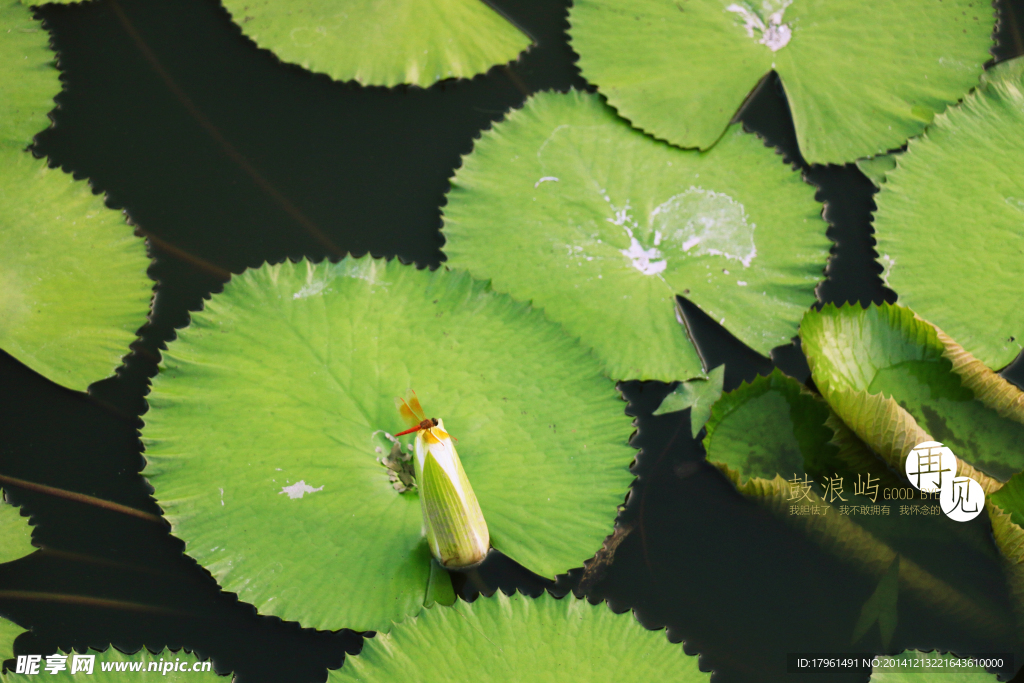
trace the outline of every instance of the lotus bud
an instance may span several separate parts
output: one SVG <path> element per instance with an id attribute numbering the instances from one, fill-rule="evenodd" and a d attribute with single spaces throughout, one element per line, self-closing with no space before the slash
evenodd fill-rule
<path id="1" fill-rule="evenodd" d="M 416 476 L 427 539 L 432 554 L 443 566 L 454 569 L 471 567 L 483 561 L 490 547 L 489 532 L 475 494 L 463 468 L 452 439 L 440 419 L 435 419 L 433 427 L 417 430 L 414 448 Z"/>

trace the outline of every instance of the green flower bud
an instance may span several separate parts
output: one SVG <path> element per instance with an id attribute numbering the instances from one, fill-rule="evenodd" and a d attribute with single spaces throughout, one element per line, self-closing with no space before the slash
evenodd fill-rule
<path id="1" fill-rule="evenodd" d="M 454 569 L 470 567 L 480 563 L 485 558 L 490 546 L 489 532 L 475 494 L 463 468 L 452 439 L 444 428 L 443 422 L 438 419 L 435 426 L 417 431 L 414 447 L 417 484 L 429 547 L 435 558 L 445 567 Z"/>

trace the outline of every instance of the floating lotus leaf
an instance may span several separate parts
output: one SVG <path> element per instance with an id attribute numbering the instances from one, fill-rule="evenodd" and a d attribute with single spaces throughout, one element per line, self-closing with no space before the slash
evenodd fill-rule
<path id="1" fill-rule="evenodd" d="M 1 616 L 0 617 L 0 662 L 9 659 L 13 657 L 13 644 L 15 639 L 26 630 Z"/>
<path id="2" fill-rule="evenodd" d="M 801 326 L 801 340 L 817 387 L 842 419 L 867 443 L 901 472 L 908 451 L 928 435 L 950 447 L 959 458 L 973 465 L 1000 482 L 1024 468 L 1024 454 L 1019 447 L 1024 437 L 1020 406 L 1020 392 L 990 370 L 984 376 L 977 374 L 978 367 L 966 360 L 964 350 L 906 308 L 884 304 L 863 309 L 855 305 L 837 307 L 828 304 L 820 311 L 809 311 Z M 891 447 L 882 445 L 881 440 L 896 438 Z M 904 410 L 910 421 L 898 414 Z M 888 418 L 879 411 L 892 413 Z M 981 482 L 990 491 L 992 486 Z"/>
<path id="3" fill-rule="evenodd" d="M 57 652 L 57 656 L 64 656 L 64 669 L 52 673 L 46 669 L 47 657 L 43 657 L 37 674 L 31 675 L 14 673 L 12 669 L 3 680 L 7 683 L 33 683 L 40 680 L 55 681 L 79 681 L 86 680 L 92 683 L 121 683 L 132 678 L 131 672 L 139 672 L 142 676 L 135 676 L 136 680 L 150 678 L 171 683 L 224 683 L 231 679 L 217 675 L 213 670 L 211 662 L 199 660 L 195 655 L 184 650 L 176 651 L 164 650 L 155 654 L 144 648 L 135 654 L 124 654 L 112 646 L 101 652 L 90 650 L 85 655 L 94 657 L 91 675 L 81 670 L 71 673 L 76 655 L 81 659 L 83 655 L 73 652 Z"/>
<path id="4" fill-rule="evenodd" d="M 62 90 L 53 54 L 49 47 L 49 35 L 39 22 L 33 18 L 30 10 L 16 1 L 8 0 L 0 6 L 0 150 L 13 149 L 22 150 L 30 144 L 35 135 L 51 125 L 47 115 L 54 106 L 53 97 Z"/>
<path id="5" fill-rule="evenodd" d="M 31 529 L 27 519 L 21 516 L 19 509 L 9 504 L 0 497 L 0 563 L 10 562 L 18 559 L 35 551 L 31 543 Z M 15 624 L 0 616 L 0 662 L 12 657 L 13 640 L 25 630 Z"/>
<path id="6" fill-rule="evenodd" d="M 35 134 L 50 125 L 46 115 L 61 87 L 48 44 L 49 36 L 32 17 L 29 9 L 16 2 L 7 2 L 0 11 L 0 139 L 0 347 L 33 370 L 64 386 L 79 390 L 112 374 L 145 318 L 153 284 L 145 274 L 149 263 L 143 242 L 134 236 L 120 213 L 107 209 L 87 185 L 23 151 Z"/>
<path id="7" fill-rule="evenodd" d="M 0 499 L 0 564 L 16 560 L 35 551 L 31 541 L 32 529 L 27 519 L 21 516 L 21 511 L 12 505 Z"/>
<path id="8" fill-rule="evenodd" d="M 280 59 L 343 81 L 354 80 L 364 85 L 392 86 L 405 83 L 426 87 L 446 78 L 468 78 L 485 72 L 493 66 L 510 62 L 531 44 L 530 38 L 484 2 L 477 0 L 349 0 L 341 4 L 324 0 L 225 0 L 224 5 L 243 32 L 259 46 L 275 53 Z"/>
<path id="9" fill-rule="evenodd" d="M 965 670 L 957 666 L 936 666 L 935 661 L 951 662 L 957 659 L 954 655 L 936 652 L 923 652 L 915 650 L 908 650 L 894 656 L 880 656 L 879 659 L 920 660 L 919 664 L 911 663 L 897 671 L 888 671 L 880 667 L 873 670 L 869 683 L 919 683 L 923 673 L 929 682 L 942 683 L 996 683 L 999 677 L 982 669 Z"/>
<path id="10" fill-rule="evenodd" d="M 886 284 L 898 293 L 899 301 L 942 329 L 981 361 L 998 370 L 1016 358 L 1024 343 L 1024 307 L 1020 306 L 1018 283 L 1024 275 L 1024 101 L 1024 57 L 995 66 L 985 77 L 985 85 L 937 119 L 921 139 L 911 141 L 907 152 L 898 157 L 896 168 L 889 172 L 876 200 L 875 224 L 877 249 Z"/>
<path id="11" fill-rule="evenodd" d="M 454 177 L 445 210 L 445 250 L 452 266 L 466 268 L 476 277 L 492 279 L 495 289 L 537 306 L 596 351 L 611 378 L 682 380 L 704 375 L 701 362 L 675 310 L 675 295 L 683 295 L 760 354 L 791 340 L 802 312 L 811 304 L 828 255 L 829 243 L 813 189 L 757 138 L 735 125 L 710 153 L 679 150 L 632 129 L 595 95 L 574 91 L 567 94 L 547 92 L 536 95 L 481 137 Z"/>
<path id="12" fill-rule="evenodd" d="M 769 71 L 775 70 L 784 86 L 803 158 L 812 163 L 844 163 L 900 147 L 908 137 L 921 133 L 935 114 L 961 98 L 977 82 L 992 46 L 993 6 L 984 0 L 907 0 L 897 3 L 881 0 L 577 0 L 570 11 L 571 40 L 584 76 L 596 85 L 621 115 L 648 133 L 682 147 L 708 148 L 716 143 L 749 93 Z"/>
<path id="13" fill-rule="evenodd" d="M 0 149 L 0 292 L 0 347 L 30 368 L 65 387 L 84 391 L 88 385 L 112 374 L 119 365 L 138 329 L 145 323 L 153 283 L 146 274 L 149 262 L 143 241 L 133 235 L 122 214 L 107 208 L 86 184 L 18 149 Z"/>
<path id="14" fill-rule="evenodd" d="M 627 491 L 634 452 L 626 443 L 632 427 L 612 382 L 602 376 L 597 360 L 543 316 L 459 272 L 421 271 L 392 262 L 349 258 L 337 264 L 285 263 L 248 271 L 232 280 L 170 345 L 153 387 L 143 433 L 150 480 L 175 534 L 186 542 L 186 551 L 214 574 L 222 586 L 266 613 L 321 629 L 389 630 L 392 622 L 417 613 L 426 601 L 431 563 L 415 489 L 399 494 L 380 462 L 392 444 L 386 437 L 405 428 L 393 401 L 412 387 L 429 416 L 443 417 L 488 524 L 493 546 L 538 574 L 550 577 L 581 565 L 601 547 Z"/>
<path id="15" fill-rule="evenodd" d="M 485 680 L 609 683 L 617 681 L 648 681 L 669 680 L 682 683 L 710 680 L 710 674 L 699 671 L 697 657 L 684 654 L 682 646 L 668 642 L 665 633 L 645 630 L 631 614 L 614 614 L 603 604 L 596 605 L 569 597 L 558 600 L 545 593 L 535 600 L 518 594 L 507 597 L 499 591 L 491 598 L 481 597 L 471 604 L 460 601 L 452 608 L 425 610 L 420 616 L 396 625 L 390 633 L 367 640 L 358 656 L 348 657 L 340 670 L 329 672 L 328 681 L 435 683 Z"/>

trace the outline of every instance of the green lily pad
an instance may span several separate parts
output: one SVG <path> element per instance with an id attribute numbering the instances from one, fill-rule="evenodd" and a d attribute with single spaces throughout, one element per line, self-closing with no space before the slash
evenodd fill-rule
<path id="1" fill-rule="evenodd" d="M 7 563 L 21 558 L 37 550 L 31 542 L 32 530 L 27 518 L 22 517 L 19 509 L 0 498 L 0 563 Z"/>
<path id="2" fill-rule="evenodd" d="M 998 369 L 1010 363 L 1024 347 L 1024 309 L 1019 304 L 1018 282 L 1024 274 L 1024 164 L 1019 162 L 1024 156 L 1024 57 L 998 65 L 986 74 L 984 86 L 938 118 L 921 139 L 912 141 L 876 198 L 875 227 L 878 253 L 887 285 L 897 292 L 900 302 L 937 326 L 990 367 Z"/>
<path id="3" fill-rule="evenodd" d="M 13 657 L 13 644 L 15 639 L 20 635 L 25 632 L 25 629 L 1 616 L 0 617 L 0 662 L 9 659 Z"/>
<path id="4" fill-rule="evenodd" d="M 49 35 L 39 21 L 35 20 L 28 8 L 13 0 L 8 0 L 0 5 L 0 150 L 11 148 L 22 150 L 29 145 L 36 134 L 50 126 L 48 112 L 54 108 L 53 97 L 62 90 L 54 55 L 49 46 Z"/>
<path id="5" fill-rule="evenodd" d="M 122 214 L 107 208 L 84 181 L 79 181 L 18 149 L 0 149 L 0 292 L 0 347 L 31 369 L 64 386 L 83 392 L 91 383 L 112 375 L 140 328 L 145 322 L 153 285 L 146 272 L 149 264 L 144 242 L 133 235 Z"/>
<path id="6" fill-rule="evenodd" d="M 869 396 L 893 399 L 928 435 L 950 447 L 957 456 L 1002 482 L 1024 467 L 1024 453 L 1020 448 L 1024 435 L 1024 426 L 1018 416 L 1007 416 L 981 399 L 985 391 L 983 382 L 970 382 L 955 370 L 936 329 L 906 308 L 884 304 L 865 309 L 852 305 L 837 307 L 830 305 L 807 314 L 801 327 L 801 339 L 816 385 L 838 414 L 873 447 L 872 440 L 858 430 L 858 425 L 874 424 L 880 432 L 892 432 L 892 425 L 881 421 L 855 418 L 850 411 L 856 403 L 867 405 L 869 398 L 852 399 L 848 392 L 863 392 Z M 993 373 L 984 381 L 1004 392 L 1013 387 Z M 890 464 L 902 471 L 902 459 L 896 459 Z M 910 443 L 901 455 L 893 455 L 903 459 L 914 444 Z M 912 434 L 910 440 L 921 438 L 920 434 Z"/>
<path id="7" fill-rule="evenodd" d="M 994 9 L 983 0 L 909 1 L 894 3 L 881 0 L 683 0 L 576 0 L 570 13 L 572 47 L 580 54 L 581 73 L 604 94 L 621 115 L 646 132 L 680 146 L 707 149 L 716 143 L 751 90 L 770 70 L 777 72 L 785 88 L 801 153 L 809 163 L 844 163 L 900 147 L 910 137 L 921 133 L 935 114 L 961 98 L 978 80 L 992 44 Z"/>
<path id="8" fill-rule="evenodd" d="M 674 296 L 683 295 L 761 354 L 792 339 L 799 318 L 811 303 L 829 253 L 826 226 L 812 188 L 757 138 L 735 125 L 710 153 L 687 152 L 654 140 L 631 128 L 595 95 L 574 91 L 567 93 L 540 92 L 482 136 L 455 175 L 444 212 L 445 251 L 452 266 L 468 269 L 475 277 L 492 279 L 495 289 L 545 309 L 545 313 L 598 352 L 611 378 L 681 380 L 704 376 L 700 358 L 685 334 Z"/>
<path id="9" fill-rule="evenodd" d="M 348 657 L 340 670 L 329 672 L 328 681 L 435 683 L 494 680 L 598 683 L 629 680 L 642 681 L 670 680 L 685 683 L 710 680 L 710 674 L 699 671 L 697 656 L 686 656 L 681 645 L 669 643 L 663 632 L 645 630 L 631 614 L 615 614 L 603 604 L 596 605 L 569 597 L 558 600 L 545 593 L 535 600 L 518 594 L 506 596 L 498 590 L 492 598 L 481 597 L 471 604 L 459 601 L 453 609 L 428 609 L 418 617 L 396 625 L 392 632 L 366 641 L 359 656 Z"/>
<path id="10" fill-rule="evenodd" d="M 405 83 L 426 87 L 446 78 L 468 78 L 485 72 L 493 66 L 510 62 L 531 44 L 530 38 L 485 3 L 478 0 L 351 0 L 342 4 L 319 0 L 225 0 L 224 5 L 242 31 L 259 46 L 275 53 L 280 59 L 343 81 L 354 80 L 364 85 L 392 86 Z"/>
<path id="11" fill-rule="evenodd" d="M 602 546 L 633 476 L 627 470 L 635 452 L 626 443 L 633 428 L 614 386 L 590 354 L 543 316 L 459 272 L 425 272 L 393 262 L 349 258 L 337 264 L 285 263 L 249 271 L 233 279 L 171 344 L 153 388 L 143 433 L 150 480 L 175 534 L 186 542 L 186 551 L 214 574 L 223 588 L 266 613 L 321 629 L 389 630 L 392 622 L 417 613 L 426 601 L 431 564 L 415 489 L 399 494 L 379 460 L 387 455 L 385 434 L 405 429 L 393 400 L 414 388 L 427 414 L 444 419 L 487 521 L 493 546 L 538 574 L 550 577 L 582 564 Z"/>
<path id="12" fill-rule="evenodd" d="M 35 551 L 35 547 L 31 543 L 32 530 L 26 518 L 21 516 L 19 509 L 0 498 L 0 563 L 10 562 L 21 558 Z M 0 616 L 0 662 L 13 657 L 13 642 L 25 629 Z"/>
<path id="13" fill-rule="evenodd" d="M 936 652 L 923 652 L 915 650 L 908 650 L 892 657 L 880 656 L 882 660 L 909 660 L 907 665 L 896 671 L 877 668 L 872 673 L 869 683 L 919 683 L 923 673 L 929 682 L 944 683 L 994 683 L 998 680 L 997 676 L 982 669 L 965 670 L 957 666 L 951 666 L 945 663 L 957 660 L 954 655 Z M 939 659 L 945 664 L 936 664 Z"/>
<path id="14" fill-rule="evenodd" d="M 0 6 L 0 198 L 0 347 L 33 370 L 64 386 L 79 390 L 112 374 L 145 318 L 153 284 L 145 274 L 149 263 L 142 241 L 134 237 L 121 214 L 106 208 L 87 185 L 24 152 L 35 134 L 49 126 L 48 114 L 61 87 L 47 33 L 27 8 L 16 1 Z"/>
<path id="15" fill-rule="evenodd" d="M 204 683 L 221 682 L 230 680 L 215 673 L 209 660 L 201 661 L 195 655 L 184 650 L 177 651 L 165 650 L 153 654 L 145 648 L 133 654 L 124 654 L 112 646 L 101 652 L 90 650 L 84 654 L 60 651 L 51 657 L 56 662 L 63 662 L 63 668 L 52 673 L 46 667 L 50 657 L 42 656 L 37 674 L 19 674 L 9 671 L 3 680 L 8 683 L 30 683 L 41 680 L 70 681 L 88 680 L 92 683 L 109 683 L 122 682 L 131 677 L 131 672 L 144 673 L 151 677 L 170 683 Z M 75 660 L 86 661 L 92 657 L 92 674 L 86 674 L 87 669 L 71 673 L 72 667 L 77 666 Z"/>
<path id="16" fill-rule="evenodd" d="M 709 371 L 707 379 L 695 379 L 682 382 L 670 393 L 665 397 L 660 405 L 652 414 L 655 416 L 684 410 L 690 408 L 690 416 L 692 437 L 696 438 L 710 416 L 713 404 L 722 396 L 725 366 L 724 364 Z"/>

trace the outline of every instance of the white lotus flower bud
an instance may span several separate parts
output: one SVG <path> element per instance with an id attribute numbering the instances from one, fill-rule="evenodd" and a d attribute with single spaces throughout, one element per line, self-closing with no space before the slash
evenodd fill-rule
<path id="1" fill-rule="evenodd" d="M 475 494 L 463 468 L 452 439 L 444 428 L 443 421 L 438 419 L 435 426 L 417 431 L 414 448 L 417 483 L 428 543 L 432 553 L 443 566 L 450 568 L 466 568 L 480 563 L 485 557 L 490 547 L 489 532 Z"/>

